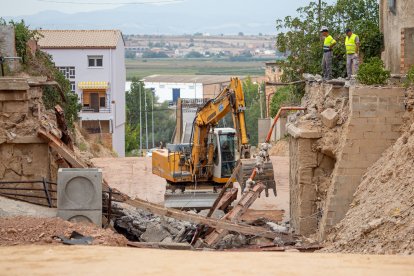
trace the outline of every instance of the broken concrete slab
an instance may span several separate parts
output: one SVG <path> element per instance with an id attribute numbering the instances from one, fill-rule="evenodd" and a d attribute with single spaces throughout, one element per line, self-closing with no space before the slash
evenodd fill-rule
<path id="1" fill-rule="evenodd" d="M 336 126 L 339 118 L 339 114 L 335 110 L 331 108 L 328 108 L 321 113 L 321 118 L 322 122 L 326 127 L 331 128 L 332 128 Z"/>
<path id="2" fill-rule="evenodd" d="M 289 123 L 285 126 L 287 126 L 287 130 L 290 135 L 295 138 L 315 139 L 321 138 L 323 136 L 322 135 L 321 131 L 317 128 L 310 129 L 306 128 L 300 128 L 290 123 Z"/>
<path id="3" fill-rule="evenodd" d="M 164 227 L 159 224 L 155 223 L 151 223 L 148 227 L 146 231 L 140 237 L 142 241 L 147 242 L 161 242 L 168 237 L 172 238 L 171 237 L 170 234 Z"/>
<path id="4" fill-rule="evenodd" d="M 216 219 L 220 219 L 225 215 L 224 211 L 220 210 L 215 210 L 211 216 L 211 217 Z M 207 217 L 208 212 L 209 214 L 209 209 L 203 209 L 205 210 L 201 210 L 198 214 L 204 217 Z"/>

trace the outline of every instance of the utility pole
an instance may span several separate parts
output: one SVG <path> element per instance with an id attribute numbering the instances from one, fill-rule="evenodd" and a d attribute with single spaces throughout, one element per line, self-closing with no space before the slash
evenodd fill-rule
<path id="1" fill-rule="evenodd" d="M 262 120 L 263 118 L 263 114 L 262 99 L 262 93 L 261 88 L 259 82 L 258 84 L 258 91 L 259 95 L 260 109 L 260 114 Z"/>
<path id="2" fill-rule="evenodd" d="M 154 96 L 155 92 L 152 90 L 151 89 L 152 93 L 152 104 L 151 106 L 152 110 L 151 108 L 152 113 L 151 115 L 152 119 L 151 117 L 152 127 L 152 148 L 155 148 L 154 137 L 154 108 L 153 110 L 154 104 Z"/>
<path id="3" fill-rule="evenodd" d="M 144 90 L 144 94 L 145 110 L 145 120 L 146 136 L 146 148 L 148 151 L 148 123 L 147 108 L 146 93 L 145 88 Z"/>
<path id="4" fill-rule="evenodd" d="M 141 93 L 141 81 L 137 84 L 139 84 L 139 104 L 140 106 L 139 111 L 140 129 L 140 152 L 139 152 L 142 157 L 142 110 Z"/>
<path id="5" fill-rule="evenodd" d="M 318 18 L 319 28 L 320 28 L 322 27 L 321 22 L 321 0 L 319 0 L 318 7 Z"/>

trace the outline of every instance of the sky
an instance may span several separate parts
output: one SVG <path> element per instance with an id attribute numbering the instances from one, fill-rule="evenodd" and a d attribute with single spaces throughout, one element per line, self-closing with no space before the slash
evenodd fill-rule
<path id="1" fill-rule="evenodd" d="M 11 17 L 35 14 L 42 11 L 53 10 L 59 10 L 65 13 L 73 13 L 91 11 L 110 9 L 116 8 L 125 5 L 125 3 L 137 3 L 138 6 L 146 4 L 140 4 L 142 3 L 151 4 L 151 2 L 156 2 L 156 3 L 165 1 L 164 5 L 167 4 L 171 5 L 182 1 L 180 0 L 144 0 L 140 1 L 132 0 L 1 0 L 2 4 L 1 16 L 13 16 Z M 161 6 L 161 3 L 157 4 Z"/>
<path id="2" fill-rule="evenodd" d="M 72 13 L 116 8 L 126 4 L 124 3 L 136 3 L 137 6 L 151 4 L 151 2 L 156 3 L 159 5 L 173 5 L 182 2 L 188 2 L 193 0 L 114 0 L 0 0 L 2 9 L 0 13 L 0 16 L 13 16 L 31 15 L 42 11 L 51 10 L 60 10 L 66 13 Z M 295 8 L 305 5 L 311 1 L 304 0 L 274 0 L 275 3 L 289 6 Z M 326 2 L 334 2 L 334 0 L 329 0 Z M 256 1 L 259 5 L 261 0 Z M 242 0 L 239 0 L 242 4 Z"/>
<path id="3" fill-rule="evenodd" d="M 1 4 L 0 17 L 16 20 L 24 19 L 32 28 L 55 29 L 119 29 L 128 34 L 178 34 L 199 32 L 217 34 L 236 34 L 241 31 L 250 34 L 255 34 L 259 33 L 268 34 L 275 32 L 275 20 L 290 15 L 295 15 L 296 8 L 307 5 L 310 1 L 302 0 L 0 0 Z M 334 0 L 324 0 L 331 4 Z"/>

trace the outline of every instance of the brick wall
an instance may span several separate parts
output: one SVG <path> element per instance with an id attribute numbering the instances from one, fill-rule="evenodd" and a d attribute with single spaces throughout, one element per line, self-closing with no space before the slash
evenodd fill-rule
<path id="1" fill-rule="evenodd" d="M 350 116 L 347 127 L 346 141 L 337 161 L 333 174 L 331 184 L 329 188 L 322 218 L 319 227 L 319 232 L 320 238 L 323 238 L 326 232 L 343 218 L 348 210 L 349 206 L 353 199 L 353 195 L 360 182 L 362 176 L 371 165 L 378 160 L 383 152 L 399 138 L 403 115 L 405 110 L 404 105 L 404 90 L 400 88 L 360 87 L 352 87 L 350 90 Z"/>

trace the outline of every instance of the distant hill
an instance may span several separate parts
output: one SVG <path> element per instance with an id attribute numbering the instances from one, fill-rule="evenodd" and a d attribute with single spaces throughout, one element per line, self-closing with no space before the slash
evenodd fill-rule
<path id="1" fill-rule="evenodd" d="M 308 1 L 298 0 L 291 0 L 287 2 L 278 0 L 184 0 L 184 1 L 171 4 L 157 5 L 127 5 L 112 9 L 69 14 L 58 11 L 45 11 L 33 15 L 14 17 L 14 19 L 23 18 L 32 28 L 55 29 L 120 29 L 125 34 L 191 34 L 195 33 L 228 34 L 236 34 L 240 32 L 247 34 L 276 34 L 275 23 L 277 18 L 295 14 L 297 8 L 308 3 Z"/>

